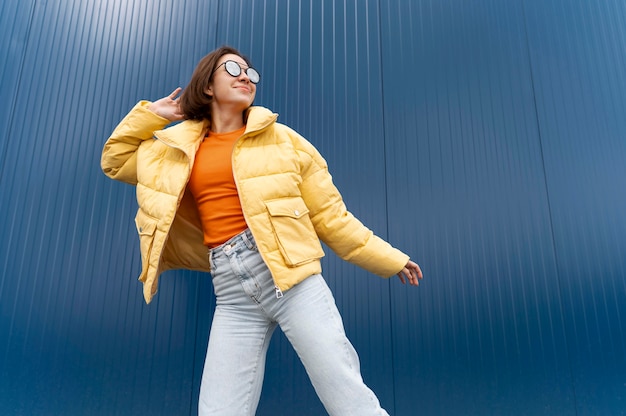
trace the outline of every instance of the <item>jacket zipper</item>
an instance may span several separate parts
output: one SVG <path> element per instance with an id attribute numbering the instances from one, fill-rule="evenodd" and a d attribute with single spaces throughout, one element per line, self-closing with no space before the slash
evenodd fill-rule
<path id="1" fill-rule="evenodd" d="M 283 293 L 281 289 L 276 285 L 275 286 L 275 290 L 276 298 L 279 299 L 283 297 Z"/>
<path id="2" fill-rule="evenodd" d="M 231 153 L 231 163 L 233 176 L 237 190 L 238 194 L 240 193 L 239 185 L 237 176 L 235 170 L 235 151 L 239 142 L 243 139 L 246 134 L 244 133 L 235 143 L 233 146 L 233 149 Z M 278 285 L 277 285 L 271 270 L 269 270 L 269 266 L 267 266 L 269 271 L 275 284 L 275 295 L 277 299 L 281 299 L 284 295 L 282 291 Z M 242 204 L 242 212 L 248 225 L 248 221 L 247 216 L 244 209 Z M 259 250 L 259 254 L 265 263 L 267 265 L 263 257 L 261 252 Z M 252 233 L 252 230 L 249 231 Z"/>

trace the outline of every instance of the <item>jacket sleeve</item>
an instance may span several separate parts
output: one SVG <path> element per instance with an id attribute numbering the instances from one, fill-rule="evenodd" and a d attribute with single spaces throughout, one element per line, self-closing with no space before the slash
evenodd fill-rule
<path id="1" fill-rule="evenodd" d="M 101 158 L 101 167 L 104 173 L 110 178 L 135 185 L 137 184 L 136 160 L 137 150 L 142 142 L 153 137 L 153 132 L 161 129 L 171 122 L 167 119 L 160 117 L 148 109 L 149 101 L 141 101 L 132 109 L 118 125 L 105 143 Z"/>
<path id="2" fill-rule="evenodd" d="M 341 258 L 382 277 L 390 277 L 401 271 L 408 261 L 410 257 L 398 250 L 377 236 L 348 211 L 339 192 L 333 182 L 326 162 L 316 149 L 308 141 L 298 136 L 298 144 L 302 179 L 301 188 L 302 196 L 309 210 L 309 214 L 315 229 L 321 240 L 326 244 Z"/>

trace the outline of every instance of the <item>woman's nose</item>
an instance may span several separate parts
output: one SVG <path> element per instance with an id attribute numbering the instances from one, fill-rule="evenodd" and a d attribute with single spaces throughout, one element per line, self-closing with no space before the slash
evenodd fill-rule
<path id="1" fill-rule="evenodd" d="M 241 72 L 239 76 L 239 79 L 247 82 L 250 82 L 250 79 L 245 70 L 241 70 Z"/>

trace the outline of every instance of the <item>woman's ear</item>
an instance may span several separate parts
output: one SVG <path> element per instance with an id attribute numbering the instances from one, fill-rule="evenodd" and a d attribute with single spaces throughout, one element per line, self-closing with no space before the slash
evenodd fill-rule
<path id="1" fill-rule="evenodd" d="M 210 97 L 214 97 L 213 96 L 212 86 L 210 84 L 204 91 L 205 94 Z"/>

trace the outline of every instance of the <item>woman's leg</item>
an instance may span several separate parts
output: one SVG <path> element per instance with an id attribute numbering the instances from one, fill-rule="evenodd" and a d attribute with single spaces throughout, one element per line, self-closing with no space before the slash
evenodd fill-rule
<path id="1" fill-rule="evenodd" d="M 314 275 L 287 291 L 281 301 L 280 311 L 277 315 L 279 325 L 293 346 L 303 363 L 317 393 L 329 414 L 335 416 L 372 416 L 389 415 L 382 409 L 376 396 L 363 382 L 357 353 L 346 336 L 341 318 L 330 290 L 321 275 Z"/>
<path id="2" fill-rule="evenodd" d="M 226 310 L 217 306 L 213 320 L 202 379 L 199 401 L 199 415 L 225 415 L 239 416 L 254 415 L 259 401 L 264 374 L 266 353 L 275 325 L 252 323 L 250 317 L 242 316 L 238 310 Z"/>
<path id="3" fill-rule="evenodd" d="M 255 249 L 248 240 L 236 239 L 223 250 L 213 250 L 211 254 L 212 275 L 217 304 L 211 328 L 201 385 L 199 401 L 199 415 L 222 416 L 241 416 L 254 415 L 259 401 L 264 375 L 266 354 L 276 323 L 269 319 L 259 303 L 260 289 L 258 271 L 267 270 Z"/>

